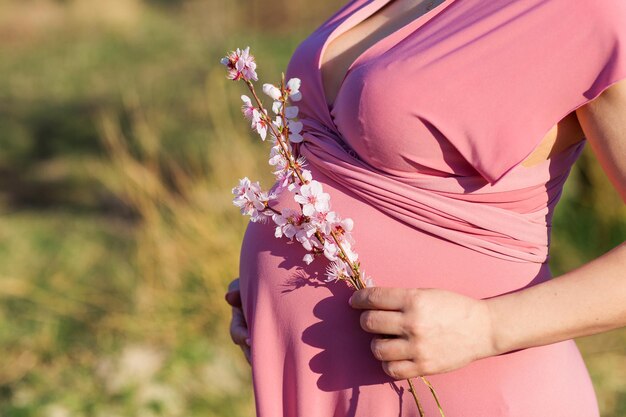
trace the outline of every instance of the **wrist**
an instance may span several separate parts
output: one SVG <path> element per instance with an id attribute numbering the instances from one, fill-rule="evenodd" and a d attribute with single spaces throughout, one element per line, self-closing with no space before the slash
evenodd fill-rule
<path id="1" fill-rule="evenodd" d="M 503 346 L 502 338 L 499 330 L 496 313 L 491 299 L 487 299 L 483 300 L 480 300 L 481 306 L 484 312 L 486 323 L 485 325 L 486 333 L 484 338 L 485 340 L 483 351 L 483 357 L 496 356 L 506 352 Z"/>

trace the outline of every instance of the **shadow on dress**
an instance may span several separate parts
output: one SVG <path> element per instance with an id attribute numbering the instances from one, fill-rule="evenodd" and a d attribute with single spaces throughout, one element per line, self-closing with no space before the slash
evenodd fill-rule
<path id="1" fill-rule="evenodd" d="M 316 384 L 321 391 L 328 392 L 352 390 L 348 410 L 341 410 L 341 417 L 355 417 L 362 386 L 386 384 L 393 393 L 398 396 L 399 412 L 398 416 L 402 417 L 403 394 L 409 391 L 398 384 L 403 381 L 395 381 L 383 371 L 381 362 L 374 357 L 370 348 L 370 343 L 373 335 L 364 331 L 360 325 L 360 315 L 362 311 L 354 309 L 348 305 L 347 300 L 354 290 L 342 281 L 328 283 L 324 281 L 324 260 L 319 260 L 308 266 L 303 266 L 297 256 L 286 256 L 280 264 L 281 268 L 290 269 L 294 271 L 286 282 L 282 284 L 282 293 L 288 293 L 310 285 L 316 289 L 325 285 L 333 294 L 318 301 L 313 310 L 313 315 L 318 321 L 304 329 L 301 341 L 320 350 L 311 359 L 308 364 L 311 371 L 319 376 Z"/>
<path id="2" fill-rule="evenodd" d="M 295 271 L 283 285 L 282 293 L 286 293 L 309 286 L 317 287 L 326 286 L 333 295 L 318 300 L 313 310 L 314 317 L 319 320 L 302 331 L 302 342 L 321 350 L 309 360 L 309 366 L 312 372 L 318 375 L 317 386 L 321 391 L 332 392 L 343 390 L 352 390 L 352 395 L 347 413 L 341 415 L 355 417 L 362 386 L 386 384 L 398 396 L 400 417 L 402 413 L 402 402 L 405 391 L 410 396 L 405 381 L 395 381 L 383 371 L 381 362 L 374 358 L 370 348 L 370 343 L 373 336 L 361 329 L 359 318 L 362 311 L 353 309 L 346 302 L 353 291 L 345 282 L 327 283 L 323 281 L 325 260 L 317 260 L 309 266 L 304 266 L 301 257 L 302 248 L 295 241 L 293 247 L 273 254 L 284 258 L 279 267 L 289 270 Z M 563 176 L 567 176 L 569 170 L 557 164 L 549 164 L 551 181 L 545 185 L 544 191 L 549 201 L 549 210 L 546 215 L 546 223 L 551 224 L 554 207 L 561 196 Z M 523 287 L 510 292 L 515 292 L 542 282 L 549 276 L 549 267 L 545 263 L 539 273 Z M 464 184 L 465 192 L 472 192 L 479 184 Z M 294 253 L 295 246 L 300 249 Z"/>

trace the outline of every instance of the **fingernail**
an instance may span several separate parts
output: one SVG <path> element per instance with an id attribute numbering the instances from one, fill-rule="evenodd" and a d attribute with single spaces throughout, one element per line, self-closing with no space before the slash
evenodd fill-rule
<path id="1" fill-rule="evenodd" d="M 249 347 L 251 342 L 250 338 L 246 338 L 245 341 L 245 342 Z"/>
<path id="2" fill-rule="evenodd" d="M 348 300 L 348 303 L 351 307 L 351 302 L 353 295 L 351 295 Z"/>

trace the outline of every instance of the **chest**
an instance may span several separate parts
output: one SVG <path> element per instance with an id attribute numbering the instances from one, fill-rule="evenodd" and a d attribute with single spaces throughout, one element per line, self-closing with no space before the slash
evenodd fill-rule
<path id="1" fill-rule="evenodd" d="M 382 42 L 388 37 L 406 26 L 446 0 L 390 0 L 373 14 L 342 33 L 328 43 L 320 60 L 320 68 L 324 91 L 328 106 L 332 106 L 340 86 L 347 72 L 357 58 L 374 46 Z"/>
<path id="2" fill-rule="evenodd" d="M 430 0 L 414 1 L 390 0 L 373 14 L 350 27 L 328 42 L 320 59 L 320 74 L 327 106 L 333 107 L 348 72 L 356 60 L 375 46 L 384 42 L 390 36 L 406 27 L 442 3 L 450 0 Z M 555 122 L 533 151 L 521 164 L 528 167 L 546 160 L 585 137 L 574 110 L 560 120 Z M 445 151 L 441 145 L 443 143 L 440 139 L 439 144 L 441 151 Z"/>

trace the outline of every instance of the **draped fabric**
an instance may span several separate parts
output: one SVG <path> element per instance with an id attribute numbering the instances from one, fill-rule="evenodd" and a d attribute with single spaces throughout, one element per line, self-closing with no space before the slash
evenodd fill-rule
<path id="1" fill-rule="evenodd" d="M 378 10 L 390 0 L 352 0 L 323 24 L 295 50 L 285 76 L 301 78 L 304 99 L 300 106 L 300 118 L 304 125 L 304 140 L 299 151 L 321 171 L 386 214 L 412 226 L 489 255 L 513 261 L 542 263 L 547 261 L 552 213 L 570 169 L 583 148 L 586 139 L 544 162 L 528 168 L 519 164 L 536 148 L 543 137 L 560 120 L 626 76 L 626 0 L 600 0 L 592 2 L 573 2 L 569 0 L 448 0 L 365 50 L 349 68 L 332 106 L 327 105 L 321 82 L 320 58 L 328 42 Z"/>
<path id="2" fill-rule="evenodd" d="M 479 190 L 467 193 L 463 187 L 473 188 L 482 182 L 474 176 L 461 181 L 451 177 L 395 177 L 378 171 L 357 159 L 352 152 L 341 146 L 339 139 L 326 132 L 314 129 L 314 124 L 308 123 L 301 154 L 320 171 L 386 214 L 417 228 L 489 255 L 514 261 L 544 263 L 547 259 L 550 234 L 551 209 L 557 203 L 572 163 L 577 158 L 584 146 L 584 142 L 574 145 L 551 161 L 512 174 L 507 178 L 506 185 L 516 186 L 513 192 L 502 187 L 482 186 Z M 517 211 L 524 208 L 529 211 Z"/>

